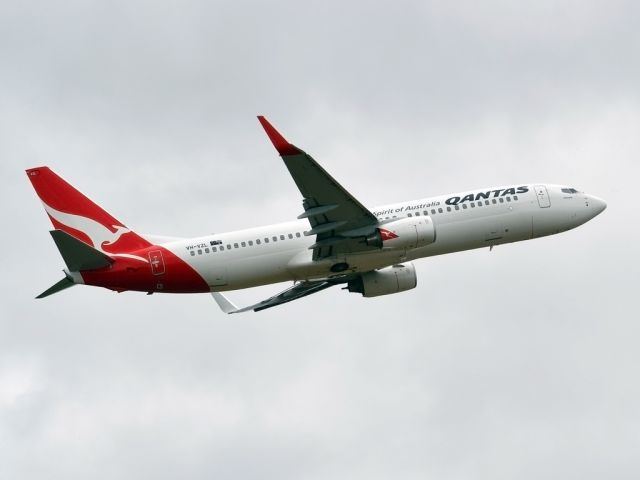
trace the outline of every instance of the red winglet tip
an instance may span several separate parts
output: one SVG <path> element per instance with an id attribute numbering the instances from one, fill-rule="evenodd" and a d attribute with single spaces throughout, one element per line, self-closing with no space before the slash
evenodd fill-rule
<path id="1" fill-rule="evenodd" d="M 272 143 L 278 152 L 281 156 L 288 155 L 295 155 L 301 153 L 301 152 L 298 148 L 291 144 L 268 122 L 264 116 L 259 116 L 257 117 L 264 129 Z"/>

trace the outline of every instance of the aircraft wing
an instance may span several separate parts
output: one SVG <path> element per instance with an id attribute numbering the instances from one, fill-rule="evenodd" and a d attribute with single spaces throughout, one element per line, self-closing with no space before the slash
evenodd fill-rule
<path id="1" fill-rule="evenodd" d="M 340 184 L 309 155 L 297 147 L 289 143 L 262 115 L 258 118 L 274 146 L 282 158 L 302 195 L 304 211 L 298 218 L 307 218 L 312 228 L 305 235 L 316 235 L 316 241 L 312 247 L 314 260 L 345 253 L 375 250 L 364 242 L 363 237 L 374 233 L 378 222 L 377 218 Z"/>
<path id="2" fill-rule="evenodd" d="M 286 303 L 303 297 L 323 290 L 337 284 L 347 282 L 353 275 L 344 275 L 339 277 L 332 277 L 331 279 L 312 281 L 306 281 L 298 283 L 291 287 L 265 300 L 251 306 L 239 308 L 230 301 L 221 292 L 212 292 L 212 296 L 224 313 L 239 313 L 252 310 L 256 312 L 262 310 Z"/>

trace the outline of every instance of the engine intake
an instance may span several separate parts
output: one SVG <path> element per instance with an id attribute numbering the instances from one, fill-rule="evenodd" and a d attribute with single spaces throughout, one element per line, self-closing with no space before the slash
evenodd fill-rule
<path id="1" fill-rule="evenodd" d="M 365 297 L 372 297 L 396 293 L 412 289 L 417 286 L 417 278 L 414 265 L 408 261 L 408 263 L 395 265 L 378 270 L 364 273 L 359 278 L 348 283 L 348 291 L 354 293 L 360 293 Z"/>

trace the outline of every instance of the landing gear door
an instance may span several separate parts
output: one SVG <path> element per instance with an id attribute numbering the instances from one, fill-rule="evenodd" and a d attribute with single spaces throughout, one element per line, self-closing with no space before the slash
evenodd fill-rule
<path id="1" fill-rule="evenodd" d="M 150 251 L 148 255 L 153 275 L 161 275 L 165 273 L 165 265 L 162 253 L 159 249 L 154 251 Z"/>
<path id="2" fill-rule="evenodd" d="M 544 185 L 536 185 L 534 187 L 540 208 L 546 208 L 550 207 L 550 200 L 547 189 Z"/>

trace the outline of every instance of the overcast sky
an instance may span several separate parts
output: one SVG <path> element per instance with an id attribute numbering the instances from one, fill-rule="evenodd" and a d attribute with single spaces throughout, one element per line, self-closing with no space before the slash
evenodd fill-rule
<path id="1" fill-rule="evenodd" d="M 3 270 L 0 286 L 0 479 L 167 479 L 171 478 L 296 479 L 636 479 L 640 477 L 640 327 L 637 301 L 640 266 L 637 194 L 640 141 L 640 9 L 636 1 L 572 1 L 224 2 L 79 1 L 0 2 L 0 160 Z M 418 288 L 405 293 L 368 300 L 336 288 L 259 314 L 224 316 L 209 295 L 161 296 L 77 287 L 37 302 L 33 297 L 61 278 L 63 263 L 48 233 L 50 224 L 23 171 L 45 163 L 136 231 L 181 236 L 204 234 L 291 220 L 302 210 L 299 193 L 254 116 L 265 114 L 286 137 L 310 153 L 364 204 L 371 206 L 493 185 L 542 182 L 567 184 L 606 199 L 608 210 L 574 231 L 543 239 L 417 261 Z M 254 303 L 283 288 L 277 285 L 229 294 L 239 304 Z"/>

